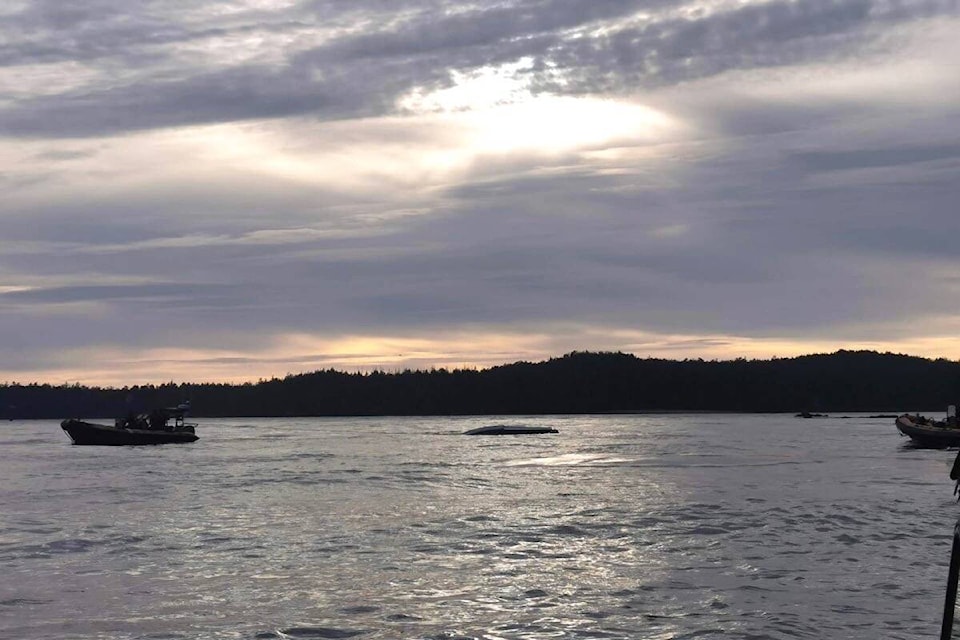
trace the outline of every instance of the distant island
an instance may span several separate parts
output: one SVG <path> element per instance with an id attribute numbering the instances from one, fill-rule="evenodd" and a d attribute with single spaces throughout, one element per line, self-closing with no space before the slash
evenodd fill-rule
<path id="1" fill-rule="evenodd" d="M 330 369 L 243 384 L 173 383 L 115 388 L 16 383 L 0 385 L 0 417 L 7 419 L 86 417 L 114 417 L 122 413 L 132 397 L 143 406 L 172 406 L 189 399 L 196 417 L 568 414 L 650 412 L 780 412 L 801 413 L 860 412 L 888 413 L 945 407 L 960 400 L 960 362 L 888 353 L 840 350 L 834 353 L 765 360 L 740 359 L 719 361 L 642 358 L 619 352 L 575 352 L 541 362 L 520 362 L 484 369 L 441 369 L 389 372 L 348 373 Z"/>

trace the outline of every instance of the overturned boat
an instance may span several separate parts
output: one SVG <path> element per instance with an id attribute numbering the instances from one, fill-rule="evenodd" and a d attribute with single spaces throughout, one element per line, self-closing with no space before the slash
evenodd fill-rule
<path id="1" fill-rule="evenodd" d="M 895 423 L 898 430 L 904 435 L 909 436 L 915 445 L 926 448 L 940 448 L 960 446 L 960 428 L 955 415 L 948 415 L 947 419 L 942 421 L 934 420 L 919 415 L 903 414 L 896 418 Z"/>
<path id="2" fill-rule="evenodd" d="M 196 424 L 185 422 L 185 416 L 190 404 L 185 403 L 173 408 L 155 409 L 148 413 L 118 418 L 113 426 L 88 422 L 76 419 L 68 419 L 61 422 L 61 426 L 75 445 L 103 445 L 110 446 L 133 445 L 146 445 L 195 442 L 198 438 L 196 431 Z"/>
<path id="3" fill-rule="evenodd" d="M 551 427 L 539 427 L 519 425 L 490 425 L 468 430 L 463 435 L 513 435 L 534 434 L 557 433 L 559 432 Z"/>

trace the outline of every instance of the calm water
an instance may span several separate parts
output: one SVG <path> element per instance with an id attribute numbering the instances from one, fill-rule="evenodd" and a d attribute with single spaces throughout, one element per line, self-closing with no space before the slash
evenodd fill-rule
<path id="1" fill-rule="evenodd" d="M 938 638 L 953 526 L 960 513 L 948 474 L 955 452 L 910 449 L 888 419 L 802 420 L 787 416 L 698 415 L 504 418 L 242 419 L 202 420 L 197 444 L 149 448 L 74 447 L 54 421 L 0 423 L 0 638 L 348 638 L 499 639 L 522 638 Z M 471 437 L 458 435 L 467 428 L 496 423 L 552 425 L 558 435 Z"/>

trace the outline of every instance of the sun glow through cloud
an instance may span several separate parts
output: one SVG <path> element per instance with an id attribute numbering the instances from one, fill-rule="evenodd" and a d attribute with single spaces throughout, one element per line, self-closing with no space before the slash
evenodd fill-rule
<path id="1" fill-rule="evenodd" d="M 659 141 L 676 136 L 684 127 L 679 120 L 651 107 L 632 101 L 592 97 L 574 97 L 531 93 L 528 79 L 522 75 L 532 62 L 524 60 L 519 63 L 495 68 L 485 68 L 471 74 L 454 73 L 454 86 L 428 93 L 417 90 L 398 100 L 400 110 L 414 115 L 437 114 L 447 115 L 440 121 L 462 131 L 465 153 L 492 153 L 531 152 L 546 154 L 601 147 L 617 143 L 636 144 Z"/>
<path id="2" fill-rule="evenodd" d="M 484 153 L 505 153 L 519 151 L 547 153 L 621 145 L 633 145 L 662 141 L 676 136 L 682 125 L 674 118 L 644 105 L 603 99 L 560 97 L 540 97 L 528 101 L 475 112 L 466 121 L 473 133 L 473 146 Z"/>
<path id="3" fill-rule="evenodd" d="M 689 137 L 691 126 L 665 113 L 639 103 L 606 99 L 541 96 L 519 102 L 458 111 L 378 118 L 365 122 L 367 133 L 358 132 L 354 125 L 339 123 L 305 124 L 294 133 L 274 122 L 198 127 L 169 136 L 160 147 L 183 159 L 175 170 L 189 176 L 193 164 L 215 178 L 219 175 L 260 175 L 344 193 L 367 190 L 368 197 L 406 199 L 467 180 L 469 175 L 514 157 L 546 157 L 575 153 L 591 159 L 599 172 L 606 165 L 614 166 L 625 156 L 624 148 L 647 149 L 630 154 L 635 162 L 655 162 L 660 154 L 654 145 Z M 132 140 L 131 154 L 141 145 L 156 145 L 152 135 Z M 114 152 L 103 152 L 105 162 Z"/>

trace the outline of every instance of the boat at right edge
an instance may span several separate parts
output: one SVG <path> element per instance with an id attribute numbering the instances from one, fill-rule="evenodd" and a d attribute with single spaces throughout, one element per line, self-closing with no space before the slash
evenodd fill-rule
<path id="1" fill-rule="evenodd" d="M 954 405 L 949 405 L 946 420 L 935 420 L 916 414 L 904 414 L 897 417 L 895 421 L 896 426 L 900 433 L 909 437 L 916 446 L 927 448 L 943 448 L 960 446 L 960 426 Z"/>

